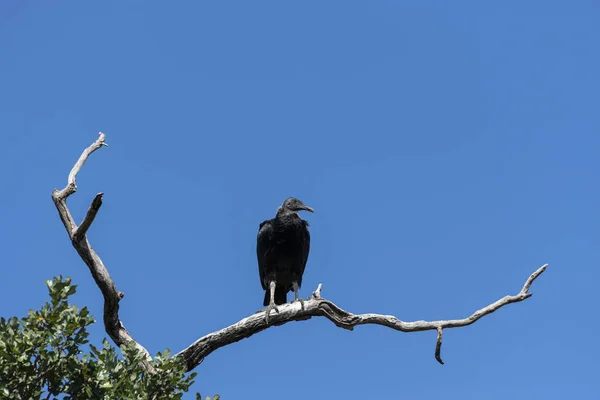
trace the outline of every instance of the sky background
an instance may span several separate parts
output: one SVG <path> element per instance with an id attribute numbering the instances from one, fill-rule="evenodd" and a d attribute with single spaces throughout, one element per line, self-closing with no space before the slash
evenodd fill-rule
<path id="1" fill-rule="evenodd" d="M 79 190 L 68 203 L 79 222 L 96 192 L 105 192 L 104 204 L 88 235 L 124 296 L 120 316 L 130 333 L 153 354 L 167 347 L 176 353 L 205 334 L 230 325 L 262 308 L 263 293 L 258 277 L 255 243 L 259 222 L 272 217 L 284 198 L 295 195 L 317 211 L 308 215 L 313 242 L 301 292 L 305 298 L 322 282 L 324 296 L 350 312 L 392 314 L 405 321 L 461 318 L 507 294 L 517 294 L 528 276 L 545 262 L 550 267 L 532 286 L 533 297 L 522 303 L 508 306 L 468 327 L 444 331 L 443 366 L 434 361 L 435 332 L 405 334 L 377 326 L 362 326 L 350 333 L 321 318 L 276 327 L 212 353 L 199 367 L 194 390 L 228 399 L 362 399 L 366 398 L 475 399 L 545 399 L 592 398 L 598 395 L 598 320 L 600 165 L 600 4 L 595 1 L 448 2 L 358 1 L 176 1 L 0 1 L 0 244 L 0 316 L 25 315 L 48 300 L 44 281 L 62 273 L 80 285 L 72 303 L 89 308 L 99 321 L 91 328 L 93 344 L 104 338 L 101 293 L 70 243 L 50 197 L 52 189 L 65 187 L 68 173 L 83 149 L 105 131 L 109 146 L 94 153 L 79 175 Z"/>

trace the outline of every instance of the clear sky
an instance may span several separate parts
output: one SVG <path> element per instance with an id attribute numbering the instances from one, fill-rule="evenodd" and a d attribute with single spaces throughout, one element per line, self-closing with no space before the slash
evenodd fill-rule
<path id="1" fill-rule="evenodd" d="M 284 198 L 295 195 L 317 211 L 311 216 L 312 248 L 300 294 L 306 297 L 322 282 L 323 295 L 349 311 L 392 314 L 404 320 L 461 318 L 505 295 L 518 293 L 529 274 L 546 262 L 550 267 L 532 287 L 533 297 L 523 303 L 508 306 L 469 327 L 444 332 L 443 367 L 434 360 L 435 332 L 405 334 L 376 326 L 362 326 L 350 333 L 321 318 L 279 326 L 214 352 L 200 365 L 194 389 L 204 394 L 220 393 L 224 399 L 393 399 L 545 399 L 590 398 L 598 395 L 598 320 L 600 165 L 600 5 L 595 1 L 452 2 L 354 1 L 293 2 L 289 1 L 5 1 L 0 1 L 0 214 L 1 316 L 24 315 L 48 299 L 44 281 L 60 274 L 72 277 L 80 288 L 72 302 L 88 306 L 99 321 L 93 328 L 92 342 L 102 340 L 102 296 L 69 241 L 49 195 L 54 187 L 62 188 L 77 157 L 103 130 L 110 146 L 94 153 L 78 177 L 79 190 L 69 203 L 75 218 L 80 221 L 95 193 L 105 192 L 104 205 L 88 235 L 124 295 L 120 316 L 133 336 L 153 353 L 167 348 L 178 352 L 203 335 L 233 323 L 261 308 L 263 296 L 256 263 L 255 243 L 259 222 L 272 217 Z"/>

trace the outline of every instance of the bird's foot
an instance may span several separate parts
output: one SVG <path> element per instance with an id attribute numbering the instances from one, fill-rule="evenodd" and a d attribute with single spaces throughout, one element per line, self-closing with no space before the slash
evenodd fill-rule
<path id="1" fill-rule="evenodd" d="M 279 312 L 278 307 L 274 304 L 276 303 L 270 303 L 265 312 L 265 318 L 267 325 L 269 322 L 269 315 L 271 311 L 271 310 L 275 310 L 278 315 Z"/>

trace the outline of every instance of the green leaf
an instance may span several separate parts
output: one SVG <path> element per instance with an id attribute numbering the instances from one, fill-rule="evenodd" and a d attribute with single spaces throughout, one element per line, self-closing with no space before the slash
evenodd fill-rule
<path id="1" fill-rule="evenodd" d="M 25 393 L 26 398 L 44 398 L 42 388 L 56 398 L 69 399 L 149 399 L 153 398 L 163 400 L 180 399 L 193 383 L 197 373 L 186 374 L 186 367 L 181 357 L 172 358 L 169 348 L 157 355 L 152 362 L 158 372 L 152 375 L 142 369 L 141 362 L 146 356 L 131 342 L 121 346 L 121 352 L 105 338 L 100 346 L 89 343 L 87 327 L 96 321 L 86 307 L 79 308 L 69 303 L 69 297 L 76 292 L 77 286 L 71 283 L 71 279 L 58 276 L 46 282 L 50 299 L 38 311 L 28 310 L 26 318 L 0 318 L 0 398 L 17 399 L 19 395 Z"/>

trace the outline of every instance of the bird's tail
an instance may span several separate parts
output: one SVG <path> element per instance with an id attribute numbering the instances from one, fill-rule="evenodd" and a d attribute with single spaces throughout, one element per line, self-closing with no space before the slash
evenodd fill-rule
<path id="1" fill-rule="evenodd" d="M 276 306 L 277 305 L 281 305 L 287 303 L 287 290 L 283 286 L 277 285 L 275 289 L 275 294 L 274 298 Z M 263 306 L 268 306 L 270 303 L 270 291 L 268 288 L 266 291 L 265 289 L 265 294 L 263 302 Z"/>

